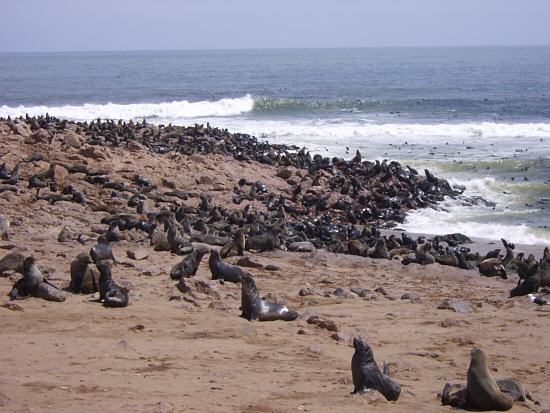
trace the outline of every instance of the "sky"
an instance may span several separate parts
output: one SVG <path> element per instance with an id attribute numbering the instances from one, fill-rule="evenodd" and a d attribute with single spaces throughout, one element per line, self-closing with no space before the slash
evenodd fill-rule
<path id="1" fill-rule="evenodd" d="M 532 45 L 550 45 L 550 0 L 270 0 L 4 0 L 0 0 L 3 18 L 0 27 L 0 52 L 45 51 L 140 50 L 276 48 L 451 46 Z"/>

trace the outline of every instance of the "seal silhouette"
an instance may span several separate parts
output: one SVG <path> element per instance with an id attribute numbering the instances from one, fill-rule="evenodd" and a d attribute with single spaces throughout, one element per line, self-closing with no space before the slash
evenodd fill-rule
<path id="1" fill-rule="evenodd" d="M 108 243 L 105 235 L 100 235 L 97 240 L 97 244 L 92 247 L 90 251 L 90 255 L 93 261 L 96 265 L 100 261 L 107 260 L 111 260 L 114 262 L 116 261 L 113 254 L 112 250 Z"/>
<path id="2" fill-rule="evenodd" d="M 351 394 L 360 394 L 365 393 L 372 389 L 379 391 L 388 401 L 395 401 L 400 397 L 401 388 L 399 384 L 389 377 L 387 367 L 384 368 L 384 373 L 380 371 L 379 367 L 374 359 L 372 348 L 360 337 L 354 337 L 353 342 L 355 350 L 351 363 L 352 377 L 354 385 L 354 390 Z"/>
<path id="3" fill-rule="evenodd" d="M 275 320 L 292 321 L 299 317 L 297 312 L 282 304 L 272 303 L 261 299 L 253 277 L 249 274 L 243 272 L 242 281 L 242 287 L 241 308 L 242 312 L 241 316 L 249 321 L 257 320 L 258 321 L 277 321 Z"/>

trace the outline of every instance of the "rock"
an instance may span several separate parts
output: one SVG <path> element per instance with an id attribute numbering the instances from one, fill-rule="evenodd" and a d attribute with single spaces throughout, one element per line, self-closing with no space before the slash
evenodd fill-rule
<path id="1" fill-rule="evenodd" d="M 139 261 L 143 260 L 149 257 L 149 255 L 148 251 L 143 248 L 136 248 L 138 249 L 131 250 L 127 250 L 126 253 L 129 258 L 134 260 Z"/>
<path id="2" fill-rule="evenodd" d="M 176 287 L 183 293 L 190 293 L 193 295 L 197 293 L 204 294 L 219 300 L 221 299 L 221 295 L 216 287 L 208 282 L 200 279 L 192 278 L 181 278 Z"/>
<path id="3" fill-rule="evenodd" d="M 79 148 L 83 145 L 85 141 L 83 137 L 71 131 L 69 131 L 64 135 L 63 142 L 67 145 L 74 148 Z"/>
<path id="4" fill-rule="evenodd" d="M 366 297 L 370 290 L 360 287 L 353 287 L 352 289 L 351 287 L 351 292 L 352 292 L 356 294 L 360 297 L 362 298 Z"/>
<path id="5" fill-rule="evenodd" d="M 81 148 L 79 152 L 79 154 L 87 158 L 90 158 L 96 160 L 106 160 L 110 158 L 108 151 L 104 148 L 99 147 L 95 146 L 86 146 L 88 147 Z"/>
<path id="6" fill-rule="evenodd" d="M 345 288 L 337 287 L 332 293 L 334 296 L 342 298 L 351 299 L 355 298 L 358 296 Z"/>
<path id="7" fill-rule="evenodd" d="M 237 259 L 236 265 L 243 267 L 254 268 L 263 268 L 263 265 L 254 261 L 251 260 L 250 257 L 241 257 L 238 261 Z"/>
<path id="8" fill-rule="evenodd" d="M 414 293 L 406 293 L 401 296 L 402 301 L 403 300 L 408 300 L 413 303 L 420 303 L 421 301 L 420 297 L 418 294 Z"/>
<path id="9" fill-rule="evenodd" d="M 339 331 L 338 327 L 334 321 L 324 318 L 318 317 L 320 316 L 311 316 L 306 320 L 308 324 L 314 324 L 321 328 L 326 329 L 330 331 L 338 332 Z"/>
<path id="10" fill-rule="evenodd" d="M 289 245 L 288 250 L 294 252 L 315 252 L 315 247 L 311 242 L 307 241 L 302 241 L 300 242 L 294 242 Z"/>
<path id="11" fill-rule="evenodd" d="M 276 176 L 285 180 L 289 179 L 292 175 L 293 174 L 291 170 L 287 168 L 282 168 L 277 171 Z"/>
<path id="12" fill-rule="evenodd" d="M 30 135 L 32 136 L 31 137 L 35 142 L 40 143 L 49 143 L 49 139 L 51 138 L 51 135 L 46 129 L 40 128 Z"/>
<path id="13" fill-rule="evenodd" d="M 352 342 L 352 339 L 350 335 L 341 333 L 340 332 L 336 332 L 332 334 L 331 335 L 330 337 L 334 340 L 338 342 L 348 342 L 351 346 Z"/>
<path id="14" fill-rule="evenodd" d="M 76 240 L 77 236 L 78 235 L 69 228 L 65 226 L 62 229 L 58 235 L 57 240 L 61 243 L 70 242 L 74 240 Z"/>
<path id="15" fill-rule="evenodd" d="M 265 266 L 265 269 L 269 271 L 279 271 L 280 269 L 281 268 L 277 266 L 272 264 L 269 264 Z"/>
<path id="16" fill-rule="evenodd" d="M 132 152 L 137 152 L 145 150 L 145 147 L 141 144 L 133 140 L 132 140 L 127 143 L 127 149 Z"/>
<path id="17" fill-rule="evenodd" d="M 35 297 L 50 301 L 63 302 L 67 299 L 63 292 L 59 289 L 45 282 L 43 282 L 38 285 L 34 294 Z"/>
<path id="18" fill-rule="evenodd" d="M 226 310 L 227 309 L 227 305 L 220 299 L 221 300 L 216 300 L 209 303 L 208 307 L 212 309 L 222 310 Z"/>
<path id="19" fill-rule="evenodd" d="M 446 318 L 440 322 L 439 325 L 444 328 L 449 328 L 463 325 L 467 325 L 471 324 L 468 321 L 464 320 L 459 320 L 447 318 Z"/>
<path id="20" fill-rule="evenodd" d="M 298 294 L 300 296 L 308 296 L 317 295 L 317 294 L 312 288 L 308 287 L 301 288 Z"/>
<path id="21" fill-rule="evenodd" d="M 438 305 L 437 309 L 446 309 L 451 310 L 455 312 L 464 314 L 472 312 L 472 307 L 471 303 L 461 300 L 447 299 Z"/>
<path id="22" fill-rule="evenodd" d="M 12 126 L 12 131 L 16 134 L 25 137 L 29 137 L 31 134 L 32 133 L 29 128 L 25 125 L 20 124 L 16 124 Z"/>
<path id="23" fill-rule="evenodd" d="M 15 303 L 11 302 L 8 301 L 0 305 L 0 307 L 6 308 L 12 311 L 19 311 L 24 312 L 24 310 L 22 307 Z"/>
<path id="24" fill-rule="evenodd" d="M 381 294 L 385 296 L 389 295 L 388 294 L 383 287 L 379 287 L 374 290 L 374 291 Z"/>
<path id="25" fill-rule="evenodd" d="M 168 187 L 166 188 L 176 189 L 176 183 L 174 181 L 164 178 L 162 178 L 162 182 L 163 186 Z"/>
<path id="26" fill-rule="evenodd" d="M 212 184 L 212 179 L 210 177 L 206 176 L 200 176 L 197 181 L 198 184 L 203 184 L 208 185 Z"/>

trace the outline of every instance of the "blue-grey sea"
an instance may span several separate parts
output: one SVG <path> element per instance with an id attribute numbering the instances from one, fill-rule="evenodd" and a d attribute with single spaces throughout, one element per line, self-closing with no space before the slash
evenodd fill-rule
<path id="1" fill-rule="evenodd" d="M 75 120 L 89 120 L 98 118 L 146 120 L 151 123 L 183 125 L 206 122 L 238 132 L 249 133 L 274 143 L 289 143 L 308 147 L 312 152 L 335 156 L 351 157 L 358 148 L 366 159 L 395 159 L 419 169 L 426 167 L 455 184 L 466 186 L 465 196 L 480 196 L 493 203 L 468 206 L 460 200 L 448 199 L 436 208 L 412 212 L 401 227 L 412 232 L 437 233 L 460 232 L 472 236 L 495 240 L 504 237 L 516 243 L 533 244 L 550 244 L 550 47 L 539 47 L 309 49 L 267 50 L 35 53 L 0 54 L 0 117 L 48 114 Z"/>

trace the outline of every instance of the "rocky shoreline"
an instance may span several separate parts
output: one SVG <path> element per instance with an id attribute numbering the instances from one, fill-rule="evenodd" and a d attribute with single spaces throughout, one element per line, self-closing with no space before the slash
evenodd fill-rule
<path id="1" fill-rule="evenodd" d="M 470 286 L 486 285 L 494 290 L 489 300 L 477 299 L 498 309 L 506 305 L 509 290 L 515 290 L 510 272 L 518 272 L 522 295 L 547 287 L 549 257 L 546 251 L 540 260 L 519 254 L 513 246 L 503 240 L 505 255 L 494 249 L 482 255 L 470 250 L 467 238 L 457 234 L 429 239 L 381 231 L 402 221 L 408 210 L 434 205 L 445 196 L 459 196 L 461 191 L 426 171 L 422 174 L 396 162 L 372 162 L 363 160 L 360 153 L 350 160 L 312 156 L 303 148 L 261 143 L 256 138 L 202 125 L 191 127 L 162 127 L 141 123 L 102 121 L 88 123 L 70 122 L 49 117 L 0 120 L 1 161 L 0 200 L 6 233 L 0 247 L 7 252 L 0 257 L 2 292 L 7 294 L 21 271 L 18 259 L 32 255 L 50 282 L 66 288 L 70 262 L 79 254 L 88 252 L 98 236 L 104 236 L 117 258 L 113 273 L 131 299 L 128 309 L 139 318 L 159 307 L 176 317 L 174 302 L 191 312 L 204 311 L 193 316 L 203 328 L 214 310 L 220 311 L 213 317 L 221 323 L 237 309 L 241 290 L 225 284 L 222 289 L 205 276 L 205 269 L 199 257 L 192 276 L 185 274 L 182 256 L 190 257 L 194 251 L 213 250 L 253 275 L 273 292 L 266 299 L 300 308 L 299 335 L 311 335 L 311 328 L 328 329 L 332 342 L 350 344 L 353 335 L 366 333 L 352 319 L 339 326 L 323 308 L 344 302 L 344 307 L 334 311 L 346 318 L 361 309 L 354 299 L 362 302 L 393 301 L 400 296 L 404 302 L 478 317 Z M 40 311 L 33 303 L 15 301 L 3 305 L 9 310 Z M 69 294 L 70 306 L 84 310 L 88 301 Z M 435 273 L 431 286 L 414 287 L 418 280 L 426 280 L 426 272 Z M 459 294 L 447 274 L 452 274 L 465 291 Z M 372 311 L 381 317 L 392 308 L 384 305 Z M 10 399 L 0 388 L 0 404 L 9 405 Z M 476 274 L 501 277 L 505 280 L 471 278 Z M 368 341 L 380 345 L 386 341 L 381 334 Z M 17 311 L 10 311 L 10 323 L 17 325 Z M 408 381 L 404 368 L 398 368 L 397 377 Z M 221 342 L 231 348 L 229 330 Z M 288 339 L 288 333 L 279 325 L 277 332 Z M 417 308 L 416 318 L 421 321 L 423 308 Z M 535 381 L 519 373 L 520 379 L 529 383 Z M 13 262 L 1 261 L 12 253 Z M 407 397 L 413 407 L 415 397 Z"/>

